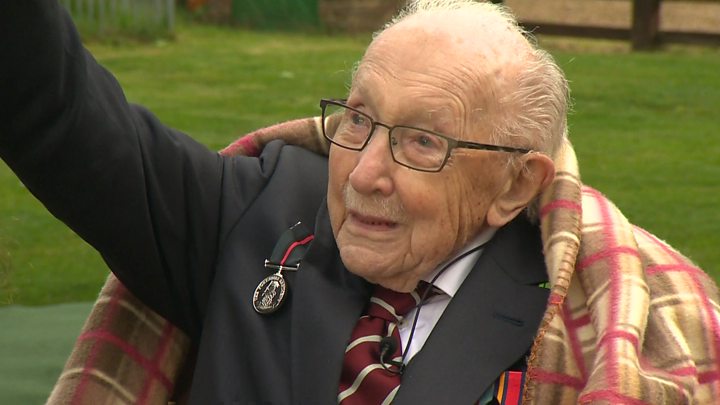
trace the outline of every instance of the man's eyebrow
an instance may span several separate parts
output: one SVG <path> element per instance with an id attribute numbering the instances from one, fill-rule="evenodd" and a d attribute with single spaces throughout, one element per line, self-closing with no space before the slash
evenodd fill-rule
<path id="1" fill-rule="evenodd" d="M 352 102 L 352 104 L 357 104 L 358 98 L 359 98 L 361 102 L 360 104 L 367 105 L 374 105 L 373 100 L 374 102 L 373 92 L 369 90 L 366 85 L 360 84 L 354 84 L 351 88 L 347 97 L 348 102 Z"/>
<path id="2" fill-rule="evenodd" d="M 358 76 L 353 82 L 350 88 L 350 95 L 351 95 L 356 92 L 366 93 L 367 91 L 367 87 L 364 83 L 364 80 L 362 80 Z"/>

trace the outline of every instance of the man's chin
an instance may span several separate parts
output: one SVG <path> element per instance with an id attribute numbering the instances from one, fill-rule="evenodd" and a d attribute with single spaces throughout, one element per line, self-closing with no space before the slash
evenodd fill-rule
<path id="1" fill-rule="evenodd" d="M 363 254 L 359 252 L 344 252 L 341 249 L 341 257 L 347 270 L 373 284 L 378 284 L 389 289 L 400 292 L 409 292 L 413 290 L 419 280 L 414 272 L 410 270 L 405 271 L 394 269 L 391 265 L 386 262 L 374 261 L 372 256 L 382 256 L 376 252 Z"/>
<path id="2" fill-rule="evenodd" d="M 390 267 L 387 261 L 387 257 L 383 257 L 381 253 L 368 249 L 352 247 L 340 248 L 340 255 L 344 265 L 350 272 L 367 280 L 372 283 L 376 283 L 384 278 L 387 278 L 390 273 Z"/>

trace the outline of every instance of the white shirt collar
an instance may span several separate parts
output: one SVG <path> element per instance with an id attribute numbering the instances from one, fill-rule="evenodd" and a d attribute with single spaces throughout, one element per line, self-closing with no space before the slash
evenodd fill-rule
<path id="1" fill-rule="evenodd" d="M 440 289 L 452 298 L 456 293 L 467 276 L 472 269 L 482 253 L 483 249 L 478 250 L 464 257 L 451 265 L 433 282 L 434 286 Z M 442 263 L 432 272 L 422 279 L 430 283 L 436 275 L 449 263 L 461 255 L 486 243 L 491 240 L 498 228 L 490 227 L 482 231 L 467 243 L 464 248 L 451 258 Z"/>

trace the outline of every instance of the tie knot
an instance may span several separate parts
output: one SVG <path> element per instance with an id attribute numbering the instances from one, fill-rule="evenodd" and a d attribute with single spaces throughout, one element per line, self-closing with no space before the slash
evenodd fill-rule
<path id="1" fill-rule="evenodd" d="M 385 319 L 387 321 L 394 322 L 398 321 L 419 303 L 419 297 L 416 292 L 408 293 L 402 293 L 387 289 L 377 284 L 370 300 L 370 306 L 368 310 L 368 315 Z"/>
<path id="2" fill-rule="evenodd" d="M 403 293 L 390 290 L 379 285 L 376 286 L 373 295 L 370 300 L 370 306 L 368 310 L 368 315 L 381 318 L 391 322 L 398 322 L 410 311 L 418 305 L 423 297 L 427 299 L 443 293 L 431 284 L 421 280 L 414 291 L 409 293 Z"/>

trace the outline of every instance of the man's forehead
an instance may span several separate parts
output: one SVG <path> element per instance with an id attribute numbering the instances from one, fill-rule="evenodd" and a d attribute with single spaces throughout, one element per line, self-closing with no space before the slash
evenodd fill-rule
<path id="1" fill-rule="evenodd" d="M 422 23 L 411 16 L 407 21 L 403 21 L 381 33 L 373 40 L 359 64 L 353 78 L 353 88 L 363 86 L 367 81 L 390 80 L 401 78 L 405 80 L 414 73 L 419 80 L 434 77 L 443 78 L 447 73 L 457 69 L 475 70 L 476 66 L 472 66 L 474 52 L 464 45 L 465 39 L 456 32 L 450 32 L 443 26 L 433 27 Z"/>
<path id="2" fill-rule="evenodd" d="M 405 48 L 419 48 L 429 55 L 456 53 L 455 58 L 461 55 L 477 59 L 478 63 L 495 60 L 511 60 L 522 57 L 525 52 L 532 50 L 532 46 L 519 28 L 509 19 L 495 9 L 485 8 L 464 10 L 439 10 L 420 12 L 402 20 L 377 35 L 368 48 L 368 53 L 377 48 L 389 47 L 401 52 Z M 456 59 L 448 59 L 444 61 L 450 64 L 455 63 Z"/>
<path id="3" fill-rule="evenodd" d="M 441 131 L 456 128 L 465 117 L 441 99 L 432 96 L 420 95 L 409 102 L 395 103 L 396 110 L 390 111 L 386 109 L 388 99 L 395 97 L 395 94 L 383 91 L 383 84 L 372 78 L 366 80 L 357 80 L 351 89 L 349 101 L 352 105 L 362 104 L 370 114 L 380 114 L 373 117 L 382 121 L 383 119 L 402 120 L 398 122 L 385 122 L 389 124 L 400 125 L 422 125 L 431 121 L 434 128 L 426 128 Z M 393 113 L 391 117 L 385 116 L 389 113 Z"/>

